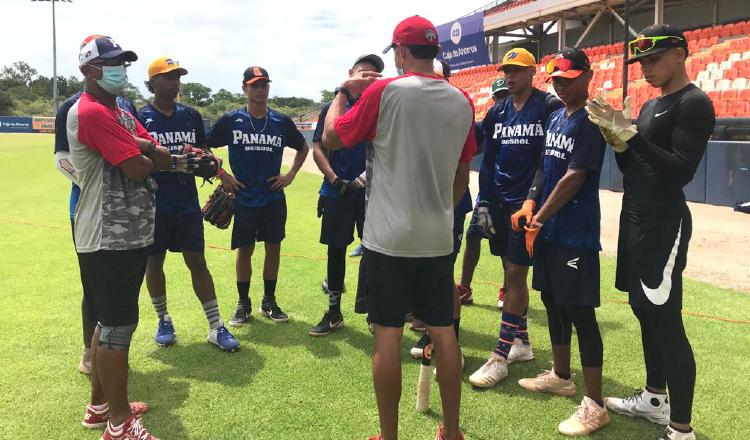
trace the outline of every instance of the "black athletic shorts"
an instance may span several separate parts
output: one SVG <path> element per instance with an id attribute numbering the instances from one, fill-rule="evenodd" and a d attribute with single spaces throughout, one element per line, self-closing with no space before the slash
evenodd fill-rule
<path id="1" fill-rule="evenodd" d="M 361 314 L 363 305 L 372 323 L 390 327 L 403 327 L 407 312 L 412 312 L 429 326 L 450 326 L 453 322 L 453 268 L 451 256 L 420 258 L 392 257 L 364 248 L 360 268 L 356 310 Z"/>
<path id="2" fill-rule="evenodd" d="M 522 204 L 504 205 L 497 201 L 490 201 L 489 211 L 496 232 L 489 240 L 491 253 L 496 256 L 502 256 L 512 263 L 521 266 L 529 267 L 533 264 L 528 254 L 525 243 L 525 233 L 522 231 L 517 232 L 512 229 L 511 216 L 521 208 Z"/>
<path id="3" fill-rule="evenodd" d="M 320 243 L 336 247 L 345 247 L 353 242 L 355 229 L 360 240 L 362 236 L 365 217 L 365 203 L 364 190 L 353 192 L 349 192 L 340 197 L 336 198 L 325 196 L 320 196 L 318 202 L 318 216 L 322 217 Z"/>
<path id="4" fill-rule="evenodd" d="M 655 308 L 662 309 L 671 308 L 682 309 L 682 274 L 686 266 L 688 247 L 692 232 L 692 219 L 689 209 L 683 200 L 678 203 L 667 203 L 674 206 L 665 206 L 655 211 L 657 215 L 647 221 L 637 219 L 625 207 L 621 211 L 615 288 L 629 293 L 629 301 L 632 306 L 638 308 Z"/>
<path id="5" fill-rule="evenodd" d="M 454 213 L 454 220 L 453 233 L 454 243 L 453 252 L 451 255 L 451 262 L 454 266 L 460 250 L 464 234 L 463 231 L 465 220 L 466 214 Z"/>
<path id="6" fill-rule="evenodd" d="M 572 248 L 549 243 L 539 238 L 536 242 L 532 282 L 533 289 L 541 292 L 543 300 L 548 297 L 558 304 L 566 306 L 600 307 L 600 269 L 599 252 L 594 250 Z"/>
<path id="7" fill-rule="evenodd" d="M 146 247 L 138 249 L 113 251 L 108 249 L 89 253 L 78 253 L 80 272 L 86 303 L 91 321 L 96 321 L 105 326 L 119 326 L 137 324 L 139 317 L 138 301 L 140 289 L 144 278 L 148 253 Z"/>
<path id="8" fill-rule="evenodd" d="M 236 249 L 240 247 L 253 246 L 256 242 L 281 243 L 285 237 L 285 226 L 287 215 L 286 199 L 280 199 L 272 202 L 262 207 L 252 208 L 240 207 L 236 207 L 235 211 L 232 234 L 231 248 Z"/>
<path id="9" fill-rule="evenodd" d="M 188 252 L 203 253 L 205 244 L 204 241 L 204 232 L 202 216 L 200 212 L 184 214 L 165 214 L 161 215 L 157 212 L 155 220 L 154 242 L 148 249 L 149 255 L 156 255 L 165 253 L 168 250 L 172 252 Z"/>

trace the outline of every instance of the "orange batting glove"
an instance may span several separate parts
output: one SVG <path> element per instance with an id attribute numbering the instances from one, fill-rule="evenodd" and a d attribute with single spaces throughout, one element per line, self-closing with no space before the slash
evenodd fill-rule
<path id="1" fill-rule="evenodd" d="M 528 254 L 532 259 L 534 255 L 534 247 L 535 241 L 542 227 L 542 224 L 535 221 L 532 221 L 529 226 L 524 227 L 525 231 L 525 237 L 526 247 Z"/>
<path id="2" fill-rule="evenodd" d="M 521 208 L 515 213 L 511 217 L 512 227 L 514 231 L 519 232 L 523 229 L 519 224 L 519 220 L 524 217 L 526 226 L 527 225 L 531 224 L 532 217 L 536 208 L 536 204 L 534 200 L 530 199 L 524 201 Z"/>

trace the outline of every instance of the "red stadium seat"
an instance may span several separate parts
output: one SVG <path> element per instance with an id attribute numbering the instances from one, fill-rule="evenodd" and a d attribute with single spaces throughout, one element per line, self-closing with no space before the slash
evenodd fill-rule
<path id="1" fill-rule="evenodd" d="M 739 99 L 746 102 L 750 102 L 750 89 L 744 89 L 739 91 Z"/>
<path id="2" fill-rule="evenodd" d="M 747 103 L 744 101 L 737 100 L 733 100 L 729 102 L 727 113 L 731 115 L 737 117 L 744 115 L 746 113 Z"/>
<path id="3" fill-rule="evenodd" d="M 713 101 L 715 112 L 718 117 L 722 117 L 726 116 L 728 109 L 728 103 L 724 101 Z"/>
<path id="4" fill-rule="evenodd" d="M 725 90 L 727 91 L 722 91 L 720 95 L 720 99 L 723 101 L 727 101 L 734 100 L 738 99 L 738 90 Z"/>

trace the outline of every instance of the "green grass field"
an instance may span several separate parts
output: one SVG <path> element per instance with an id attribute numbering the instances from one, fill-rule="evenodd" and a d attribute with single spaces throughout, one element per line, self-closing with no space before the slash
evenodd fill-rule
<path id="1" fill-rule="evenodd" d="M 379 430 L 370 376 L 371 339 L 362 316 L 352 313 L 358 259 L 347 258 L 346 327 L 327 338 L 313 339 L 306 332 L 319 320 L 328 303 L 319 286 L 325 274 L 325 247 L 318 243 L 319 225 L 315 210 L 320 177 L 302 172 L 287 191 L 289 213 L 277 297 L 292 319 L 289 324 L 273 324 L 256 316 L 252 323 L 235 332 L 243 347 L 239 353 L 225 355 L 206 343 L 207 325 L 181 258 L 171 254 L 167 260 L 169 308 L 179 336 L 177 346 L 161 350 L 152 342 L 157 322 L 144 285 L 141 297 L 141 321 L 131 348 L 130 398 L 149 402 L 151 410 L 143 419 L 153 434 L 166 439 L 363 439 Z M 53 168 L 52 135 L 5 135 L 0 135 L 0 161 L 3 165 L 2 226 L 0 264 L 0 354 L 0 439 L 98 439 L 101 433 L 84 430 L 80 424 L 89 391 L 88 379 L 76 371 L 81 350 L 80 300 L 82 295 L 68 218 L 69 183 Z M 516 382 L 552 364 L 544 310 L 537 292 L 531 293 L 530 330 L 537 360 L 512 367 L 509 377 L 493 390 L 475 391 L 468 383 L 468 376 L 481 365 L 495 343 L 499 317 L 495 302 L 501 275 L 499 263 L 485 248 L 474 282 L 476 305 L 463 308 L 461 341 L 466 359 L 461 423 L 467 439 L 559 439 L 555 426 L 574 411 L 583 389 L 576 348 L 573 353 L 579 393 L 575 399 L 525 393 Z M 697 359 L 698 373 L 693 422 L 701 439 L 749 439 L 750 385 L 750 325 L 688 315 L 685 320 Z M 628 395 L 645 382 L 639 330 L 623 295 L 613 289 L 614 259 L 602 258 L 602 305 L 598 313 L 605 349 L 605 395 Z M 424 416 L 413 409 L 419 364 L 407 355 L 418 336 L 407 329 L 403 343 L 404 381 L 400 430 L 402 439 L 431 439 L 441 415 L 437 387 L 432 388 L 431 412 Z M 685 284 L 685 312 L 750 322 L 750 296 L 689 280 Z M 227 322 L 236 302 L 233 253 L 227 250 L 231 234 L 206 225 L 206 257 L 213 274 L 223 317 Z M 599 439 L 653 439 L 662 431 L 657 425 L 612 414 L 610 426 L 591 437 Z M 250 293 L 257 306 L 263 284 L 254 276 Z M 254 259 L 257 270 L 262 263 L 262 245 Z M 200 190 L 203 201 L 211 188 L 208 184 Z"/>

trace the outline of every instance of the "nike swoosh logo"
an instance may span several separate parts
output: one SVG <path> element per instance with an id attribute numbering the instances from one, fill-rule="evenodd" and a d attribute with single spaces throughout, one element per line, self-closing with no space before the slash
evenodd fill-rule
<path id="1" fill-rule="evenodd" d="M 672 286 L 672 273 L 674 268 L 680 240 L 681 236 L 681 226 L 682 222 L 680 221 L 675 241 L 668 259 L 665 265 L 661 282 L 657 287 L 653 289 L 646 286 L 642 279 L 640 280 L 643 291 L 646 297 L 655 305 L 663 305 L 669 298 Z"/>
<path id="2" fill-rule="evenodd" d="M 573 259 L 572 259 L 567 262 L 567 266 L 568 266 L 574 269 L 578 270 L 578 262 L 580 258 L 581 257 L 577 257 Z"/>
<path id="3" fill-rule="evenodd" d="M 668 110 L 658 113 L 657 113 L 653 116 L 657 118 L 666 113 L 670 111 Z"/>

